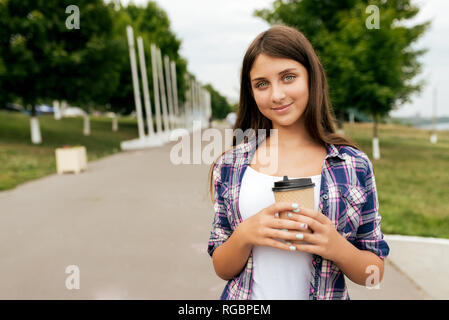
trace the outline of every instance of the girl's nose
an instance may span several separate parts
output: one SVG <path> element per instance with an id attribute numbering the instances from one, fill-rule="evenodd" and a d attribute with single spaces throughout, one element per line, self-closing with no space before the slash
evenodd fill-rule
<path id="1" fill-rule="evenodd" d="M 272 102 L 275 104 L 282 104 L 282 101 L 283 103 L 286 96 L 284 91 L 282 87 L 278 85 L 273 84 L 272 89 Z"/>

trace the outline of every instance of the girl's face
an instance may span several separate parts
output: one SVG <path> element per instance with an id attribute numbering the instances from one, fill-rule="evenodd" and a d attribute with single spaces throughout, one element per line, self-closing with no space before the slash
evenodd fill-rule
<path id="1" fill-rule="evenodd" d="M 255 60 L 250 73 L 250 79 L 253 96 L 260 112 L 267 118 L 271 120 L 274 128 L 281 126 L 289 126 L 296 123 L 304 112 L 308 102 L 309 91 L 308 88 L 308 74 L 306 68 L 301 64 L 294 60 L 284 58 L 270 57 L 261 53 Z"/>

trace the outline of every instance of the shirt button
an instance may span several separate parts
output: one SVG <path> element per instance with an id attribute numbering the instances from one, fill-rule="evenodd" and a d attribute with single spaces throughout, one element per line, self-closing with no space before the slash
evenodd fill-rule
<path id="1" fill-rule="evenodd" d="M 317 263 L 320 263 L 321 262 L 321 258 L 319 257 L 317 257 L 316 260 Z"/>
<path id="2" fill-rule="evenodd" d="M 328 195 L 326 193 L 324 196 L 323 194 L 323 199 L 327 200 L 328 199 Z"/>

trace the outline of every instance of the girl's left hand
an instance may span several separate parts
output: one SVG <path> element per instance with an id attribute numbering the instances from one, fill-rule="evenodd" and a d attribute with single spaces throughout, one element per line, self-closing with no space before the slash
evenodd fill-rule
<path id="1" fill-rule="evenodd" d="M 300 211 L 297 213 L 293 212 L 289 212 L 288 219 L 307 224 L 307 227 L 312 230 L 312 233 L 301 233 L 303 238 L 298 238 L 309 244 L 291 244 L 298 250 L 309 253 L 318 255 L 324 258 L 335 262 L 338 258 L 338 256 L 347 240 L 343 236 L 339 234 L 331 220 L 323 214 L 307 208 L 299 207 Z"/>

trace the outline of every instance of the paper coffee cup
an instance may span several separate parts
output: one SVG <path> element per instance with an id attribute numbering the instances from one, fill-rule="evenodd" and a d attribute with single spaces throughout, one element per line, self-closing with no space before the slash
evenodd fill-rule
<path id="1" fill-rule="evenodd" d="M 292 202 L 296 203 L 301 207 L 308 208 L 314 210 L 314 187 L 315 185 L 310 178 L 292 179 L 288 179 L 288 176 L 284 176 L 283 180 L 275 182 L 272 189 L 275 198 L 275 202 Z M 280 218 L 288 219 L 286 212 L 280 212 Z M 305 243 L 300 241 L 292 241 L 299 243 Z"/>

